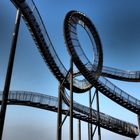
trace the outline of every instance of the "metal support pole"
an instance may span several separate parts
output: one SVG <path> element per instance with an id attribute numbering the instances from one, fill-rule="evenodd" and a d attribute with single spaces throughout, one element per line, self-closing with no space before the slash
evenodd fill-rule
<path id="1" fill-rule="evenodd" d="M 11 47 L 9 59 L 7 71 L 6 75 L 4 88 L 3 93 L 2 101 L 1 105 L 0 120 L 0 140 L 2 140 L 2 137 L 4 125 L 5 117 L 7 105 L 7 103 L 9 92 L 11 79 L 13 67 L 15 54 L 16 50 L 16 47 L 18 35 L 20 23 L 20 18 L 21 16 L 19 8 L 17 11 L 16 17 L 14 30 L 13 35 Z"/>
<path id="2" fill-rule="evenodd" d="M 66 113 L 64 118 L 60 126 L 58 127 L 62 127 L 62 126 L 64 123 L 69 114 L 70 111 L 66 111 L 68 112 Z"/>
<path id="3" fill-rule="evenodd" d="M 91 90 L 89 90 L 89 104 L 90 112 L 89 119 L 92 120 L 92 101 L 91 94 Z M 90 136 L 89 140 L 92 140 L 92 123 L 89 123 L 89 138 Z"/>
<path id="4" fill-rule="evenodd" d="M 97 127 L 97 125 L 96 125 L 92 134 L 92 139 L 94 137 Z"/>
<path id="5" fill-rule="evenodd" d="M 64 87 L 60 85 L 62 84 L 60 83 L 59 82 L 58 96 L 58 108 L 57 121 L 57 140 L 61 140 L 62 138 L 62 127 L 60 127 L 62 123 L 62 93 L 60 92 L 64 92 Z"/>
<path id="6" fill-rule="evenodd" d="M 138 121 L 139 133 L 140 131 L 140 115 L 138 115 Z"/>
<path id="7" fill-rule="evenodd" d="M 88 140 L 91 140 L 90 133 L 90 123 L 88 121 Z"/>
<path id="8" fill-rule="evenodd" d="M 79 118 L 78 123 L 78 140 L 81 140 L 81 120 Z"/>
<path id="9" fill-rule="evenodd" d="M 70 69 L 69 69 L 65 77 L 62 82 L 61 81 L 60 87 L 63 86 L 64 83 L 67 79 L 69 75 L 70 71 Z"/>
<path id="10" fill-rule="evenodd" d="M 70 140 L 73 140 L 73 62 L 71 57 L 70 66 L 70 125 L 69 123 L 70 129 Z"/>
<path id="11" fill-rule="evenodd" d="M 100 116 L 99 111 L 100 113 L 99 102 L 99 97 L 98 90 L 96 90 L 96 95 L 97 109 L 97 115 L 98 129 L 98 140 L 101 140 L 101 135 L 100 122 Z"/>

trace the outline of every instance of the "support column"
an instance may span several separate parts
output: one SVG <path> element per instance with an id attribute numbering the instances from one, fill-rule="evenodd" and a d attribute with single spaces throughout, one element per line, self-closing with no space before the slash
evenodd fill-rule
<path id="1" fill-rule="evenodd" d="M 92 103 L 91 92 L 91 88 L 89 91 L 89 103 L 90 113 L 89 118 L 91 121 L 92 117 Z M 89 133 L 89 140 L 92 140 L 92 130 L 93 132 L 92 127 L 92 123 L 89 123 L 88 125 L 89 129 L 88 127 Z"/>
<path id="2" fill-rule="evenodd" d="M 61 128 L 62 120 L 62 92 L 64 92 L 64 87 L 60 85 L 62 84 L 60 83 L 59 82 L 58 95 L 58 107 L 57 120 L 57 140 L 61 140 L 62 138 L 62 126 Z"/>
<path id="3" fill-rule="evenodd" d="M 101 135 L 100 122 L 100 116 L 99 112 L 100 114 L 99 101 L 99 97 L 98 90 L 96 90 L 96 95 L 97 109 L 97 114 L 98 128 L 98 140 L 101 140 Z"/>
<path id="4" fill-rule="evenodd" d="M 138 121 L 139 131 L 140 133 L 140 115 L 138 115 Z"/>
<path id="5" fill-rule="evenodd" d="M 78 140 L 81 140 L 81 120 L 79 118 L 78 123 Z"/>
<path id="6" fill-rule="evenodd" d="M 69 129 L 70 133 L 69 136 L 70 134 L 69 140 L 73 140 L 73 62 L 71 57 L 70 68 L 70 123 L 69 121 L 70 125 L 69 123 L 70 128 Z"/>
<path id="7" fill-rule="evenodd" d="M 88 121 L 88 140 L 91 140 L 90 133 L 90 123 Z"/>
<path id="8" fill-rule="evenodd" d="M 16 47 L 18 35 L 20 23 L 20 18 L 21 16 L 19 8 L 17 11 L 16 17 L 14 30 L 13 35 L 12 41 L 10 54 L 9 59 L 7 71 L 6 75 L 4 88 L 3 93 L 2 101 L 1 105 L 0 120 L 0 140 L 2 140 L 2 137 L 4 125 L 5 117 L 7 105 L 7 103 L 9 92 L 11 79 L 13 67 L 15 54 L 16 50 Z"/>

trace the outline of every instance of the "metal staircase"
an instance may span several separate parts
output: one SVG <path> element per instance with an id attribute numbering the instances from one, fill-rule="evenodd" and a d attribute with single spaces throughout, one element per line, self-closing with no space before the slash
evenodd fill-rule
<path id="1" fill-rule="evenodd" d="M 77 11 L 70 11 L 66 16 L 64 24 L 64 31 L 66 43 L 68 44 L 67 47 L 69 50 L 70 54 L 72 57 L 75 64 L 79 70 L 82 75 L 88 80 L 91 85 L 92 85 L 97 89 L 103 94 L 112 100 L 129 110 L 137 114 L 140 114 L 140 100 L 139 100 L 128 94 L 112 83 L 104 77 L 102 75 L 106 75 L 101 73 L 101 75 L 98 79 L 96 79 L 94 70 L 92 69 L 95 67 L 96 63 L 92 64 L 93 63 L 89 61 L 85 55 L 84 51 L 82 49 L 78 40 L 78 36 L 76 35 L 77 25 L 79 24 L 85 29 L 88 34 L 90 34 L 90 39 L 94 42 L 95 42 L 97 49 L 96 48 L 97 54 L 99 59 L 100 58 L 99 55 L 102 55 L 101 49 L 99 49 L 101 46 L 100 40 L 97 32 L 93 24 L 92 23 L 85 14 L 81 13 Z M 132 72 L 130 73 L 129 71 L 129 75 L 117 74 L 114 77 L 116 76 L 121 78 L 122 80 L 127 79 L 131 76 L 130 81 L 132 81 L 138 77 L 138 76 L 138 72 L 135 73 L 137 74 L 134 78 L 134 76 L 132 76 Z M 114 74 L 112 73 L 110 73 L 110 76 Z M 114 70 L 110 68 L 112 71 Z M 105 69 L 103 69 L 104 71 L 105 73 Z M 103 62 L 99 63 L 102 64 L 102 63 Z"/>
<path id="2" fill-rule="evenodd" d="M 43 94 L 31 92 L 23 91 L 10 91 L 10 93 L 8 99 L 8 104 L 11 105 L 21 105 L 34 107 L 51 111 L 57 112 L 58 106 L 58 101 L 57 97 L 55 97 Z M 114 132 L 131 138 L 135 138 L 138 134 L 138 127 L 130 123 L 123 121 L 120 120 L 110 116 L 103 113 L 100 113 L 100 125 L 101 127 Z M 97 111 L 92 109 L 92 118 L 89 118 L 90 110 L 91 109 L 87 107 L 76 102 L 74 102 L 74 114 L 73 112 L 74 118 L 76 118 L 82 120 L 86 122 L 89 122 L 93 124 L 97 125 Z M 62 108 L 63 106 L 62 111 L 63 114 L 67 114 L 69 112 L 69 108 L 63 101 Z M 2 100 L 2 92 L 0 92 L 0 103 Z M 68 97 L 67 98 L 68 100 Z"/>

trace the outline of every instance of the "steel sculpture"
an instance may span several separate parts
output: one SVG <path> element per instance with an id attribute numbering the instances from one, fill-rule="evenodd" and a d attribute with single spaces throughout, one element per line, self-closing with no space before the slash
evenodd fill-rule
<path id="1" fill-rule="evenodd" d="M 112 100 L 129 110 L 137 114 L 139 121 L 140 109 L 140 100 L 133 97 L 125 92 L 105 78 L 106 77 L 132 82 L 140 82 L 140 71 L 127 71 L 116 69 L 109 67 L 103 66 L 103 55 L 101 42 L 97 31 L 94 25 L 88 17 L 83 13 L 76 11 L 71 11 L 66 15 L 64 23 L 64 35 L 66 44 L 71 56 L 71 65 L 69 70 L 67 70 L 59 58 L 50 39 L 44 24 L 37 8 L 33 0 L 11 0 L 15 6 L 23 16 L 28 28 L 36 44 L 38 49 L 46 63 L 59 82 L 59 91 L 58 98 L 52 97 L 45 95 L 29 92 L 15 91 L 11 91 L 8 100 L 8 104 L 24 105 L 36 107 L 53 111 L 58 112 L 57 123 L 57 140 L 61 140 L 62 139 L 61 135 L 62 131 L 61 129 L 66 118 L 70 115 L 70 140 L 73 140 L 73 117 L 77 118 L 79 122 L 78 124 L 79 140 L 81 140 L 81 120 L 86 121 L 89 125 L 89 139 L 92 140 L 97 127 L 96 126 L 93 132 L 92 128 L 92 124 L 98 125 L 98 130 L 99 140 L 101 140 L 100 126 L 106 129 L 122 135 L 130 137 L 134 139 L 138 134 L 138 128 L 134 125 L 127 122 L 122 121 L 107 115 L 100 113 L 99 106 L 99 97 L 98 93 L 99 91 L 105 95 Z M 80 43 L 78 39 L 77 32 L 77 25 L 81 25 L 87 32 L 92 43 L 95 57 L 94 62 L 90 62 L 84 52 Z M 92 99 L 91 96 L 91 92 L 89 95 L 89 107 L 84 106 L 79 104 L 73 100 L 73 92 L 81 94 L 91 89 L 92 87 L 96 87 L 96 91 Z M 92 103 L 96 94 L 97 98 L 97 111 L 92 109 Z M 79 72 L 75 74 L 73 72 L 73 62 L 79 70 Z M 78 75 L 83 75 L 86 79 L 80 80 L 75 77 Z M 65 93 L 65 88 L 70 89 L 70 97 Z M 47 100 L 51 100 L 55 103 L 53 105 L 48 103 Z M 64 109 L 62 105 L 65 103 L 68 108 Z M 5 118 L 1 109 L 1 118 Z M 7 104 L 7 96 L 5 99 L 5 108 Z M 62 114 L 66 115 L 62 121 Z M 3 107 L 4 97 L 1 101 Z M 4 96 L 6 94 L 0 94 L 0 96 Z M 6 93 L 8 95 L 9 88 Z M 4 130 L 1 128 L 1 132 Z M 9 84 L 10 87 L 10 81 Z"/>

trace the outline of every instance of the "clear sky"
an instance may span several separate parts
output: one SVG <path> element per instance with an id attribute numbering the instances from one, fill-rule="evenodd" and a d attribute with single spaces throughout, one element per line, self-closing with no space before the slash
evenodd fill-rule
<path id="1" fill-rule="evenodd" d="M 99 34 L 103 45 L 104 65 L 127 70 L 140 70 L 140 54 L 139 56 L 140 48 L 140 9 L 139 11 L 140 1 L 133 0 L 115 0 L 117 1 L 109 0 L 90 0 L 86 1 L 82 0 L 62 0 L 58 1 L 52 0 L 35 0 L 36 3 L 44 22 L 49 35 L 60 58 L 67 68 L 69 67 L 69 59 L 70 59 L 65 46 L 63 34 L 63 23 L 66 13 L 71 10 L 78 10 L 85 13 L 92 21 L 94 23 Z M 15 61 L 13 75 L 11 85 L 11 90 L 24 90 L 38 92 L 50 95 L 57 96 L 58 86 L 58 82 L 48 68 L 42 59 L 23 20 L 21 20 L 21 23 L 18 41 L 17 51 Z M 22 106 L 9 106 L 7 112 L 4 136 L 3 140 L 39 140 L 37 139 L 46 140 L 54 140 L 56 137 L 56 122 L 57 114 L 52 112 Z M 12 3 L 8 0 L 0 1 L 0 73 L 0 90 L 3 90 L 3 86 L 8 59 L 14 22 L 15 18 L 16 10 Z M 137 125 L 137 116 L 133 113 L 116 104 L 101 94 L 100 95 L 100 105 L 101 111 L 110 115 L 126 121 L 128 121 Z M 140 83 L 131 83 L 112 80 L 113 84 L 114 83 L 132 95 L 140 99 L 140 95 L 139 91 L 140 87 Z M 82 46 L 91 57 L 91 44 L 85 32 L 81 29 L 79 29 L 79 36 Z M 130 140 L 130 139 L 102 129 L 102 140 Z M 80 95 L 75 94 L 73 99 L 83 104 L 88 104 L 88 94 Z M 63 138 L 68 139 L 69 132 L 68 129 L 68 125 L 69 119 L 66 120 L 63 131 Z M 82 125 L 82 140 L 87 139 L 87 124 L 83 122 Z M 77 120 L 75 120 L 74 129 L 74 139 L 77 140 Z M 97 133 L 96 138 L 97 140 Z"/>

